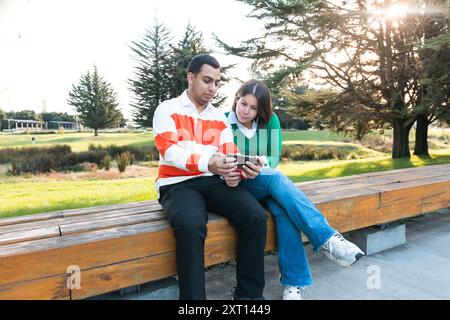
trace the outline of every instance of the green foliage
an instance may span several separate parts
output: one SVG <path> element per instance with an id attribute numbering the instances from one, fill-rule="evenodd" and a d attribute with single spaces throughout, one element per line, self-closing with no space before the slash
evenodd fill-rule
<path id="1" fill-rule="evenodd" d="M 316 100 L 311 104 L 304 103 L 309 98 L 302 96 L 287 105 L 301 109 L 300 113 L 318 117 L 332 130 L 340 131 L 351 126 L 359 140 L 371 130 L 389 124 L 394 128 L 393 157 L 410 157 L 407 135 L 420 113 L 427 115 L 429 123 L 437 119 L 446 122 L 449 118 L 448 95 L 444 94 L 449 88 L 448 48 L 449 38 L 448 1 L 429 1 L 409 0 L 406 5 L 422 9 L 404 12 L 394 18 L 386 16 L 385 12 L 390 9 L 391 2 L 347 0 L 327 1 L 308 0 L 304 1 L 282 0 L 272 1 L 238 0 L 254 8 L 249 16 L 264 22 L 264 32 L 234 47 L 216 39 L 221 47 L 229 53 L 253 60 L 253 70 L 256 77 L 266 80 L 278 100 L 284 96 L 283 91 L 299 96 L 292 90 L 302 82 L 303 71 L 307 69 L 317 84 L 333 86 L 334 96 L 323 102 Z M 427 50 L 440 51 L 439 58 L 429 53 L 420 53 Z"/>
<path id="2" fill-rule="evenodd" d="M 152 160 L 151 151 L 151 146 L 142 146 L 140 147 L 127 145 L 123 146 L 118 146 L 113 144 L 105 147 L 101 145 L 95 146 L 97 145 L 89 144 L 89 151 L 93 151 L 102 150 L 113 158 L 115 158 L 121 154 L 126 152 L 130 154 L 132 159 L 131 158 L 132 163 L 134 160 L 143 161 Z"/>
<path id="3" fill-rule="evenodd" d="M 133 108 L 133 119 L 142 126 L 147 127 L 152 127 L 153 115 L 158 105 L 163 101 L 180 95 L 188 86 L 186 75 L 186 69 L 192 57 L 199 54 L 211 53 L 213 51 L 205 47 L 203 40 L 202 34 L 189 24 L 187 26 L 181 39 L 178 43 L 173 44 L 171 33 L 165 25 L 155 22 L 154 26 L 150 29 L 145 31 L 143 38 L 139 41 L 133 41 L 130 46 L 137 63 L 133 77 L 129 81 L 130 88 L 134 95 L 134 100 L 131 104 Z M 215 106 L 220 107 L 227 98 L 219 93 L 215 97 L 212 102 Z M 227 70 L 234 66 L 221 66 L 222 73 L 221 82 L 226 84 L 229 80 L 226 76 Z"/>
<path id="4" fill-rule="evenodd" d="M 60 170 L 66 170 L 79 169 L 75 166 L 82 163 L 92 163 L 100 166 L 104 165 L 104 160 L 107 155 L 106 150 L 93 150 L 76 153 L 71 151 L 70 145 L 58 145 L 53 147 L 38 147 L 16 148 L 6 148 L 0 150 L 0 164 L 11 164 L 10 174 L 15 175 L 21 175 L 26 173 L 30 173 L 34 174 Z"/>
<path id="5" fill-rule="evenodd" d="M 170 45 L 171 38 L 169 30 L 163 24 L 159 24 L 155 20 L 155 24 L 151 30 L 146 30 L 142 40 L 138 41 L 133 41 L 130 47 L 138 63 L 135 69 L 133 78 L 129 79 L 130 88 L 134 95 L 134 101 L 130 104 L 133 108 L 133 119 L 139 124 L 146 127 L 152 127 L 153 116 L 157 106 L 163 101 L 171 97 L 172 84 L 170 80 L 172 76 L 170 73 L 172 71 Z"/>
<path id="6" fill-rule="evenodd" d="M 95 136 L 97 136 L 98 129 L 113 127 L 118 125 L 124 117 L 118 109 L 117 95 L 112 86 L 99 75 L 96 67 L 94 65 L 94 71 L 92 75 L 89 71 L 81 77 L 78 84 L 72 86 L 72 90 L 69 95 L 68 103 L 73 106 L 78 113 L 81 121 L 84 125 L 95 130 Z"/>
<path id="7" fill-rule="evenodd" d="M 111 161 L 112 159 L 110 155 L 107 155 L 103 158 L 102 163 L 102 167 L 106 170 L 104 171 L 109 171 L 110 169 Z"/>
<path id="8" fill-rule="evenodd" d="M 344 147 L 337 145 L 323 145 L 301 144 L 289 144 L 287 145 L 283 145 L 282 154 L 282 158 L 293 161 L 312 161 L 332 159 L 340 160 L 353 159 L 358 159 L 365 158 L 369 155 L 364 151 L 356 147 L 352 146 Z"/>
<path id="9" fill-rule="evenodd" d="M 3 120 L 6 119 L 6 114 L 1 108 L 0 111 L 0 133 L 3 129 Z"/>
<path id="10" fill-rule="evenodd" d="M 128 152 L 123 152 L 125 153 L 121 153 L 116 159 L 117 164 L 119 172 L 123 173 L 126 169 L 127 165 L 131 164 L 130 163 L 130 155 L 132 155 Z"/>

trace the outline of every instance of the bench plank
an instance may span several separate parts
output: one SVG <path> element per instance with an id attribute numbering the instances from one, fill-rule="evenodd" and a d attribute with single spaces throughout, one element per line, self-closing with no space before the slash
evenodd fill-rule
<path id="1" fill-rule="evenodd" d="M 71 290 L 67 288 L 67 283 L 69 275 L 67 274 L 57 276 L 16 283 L 0 286 L 0 300 L 71 300 Z"/>
<path id="2" fill-rule="evenodd" d="M 166 218 L 162 212 L 153 212 L 155 213 L 136 214 L 136 215 L 108 218 L 97 220 L 92 220 L 76 223 L 66 224 L 62 224 L 60 227 L 62 236 L 67 235 L 98 230 L 137 224 L 156 221 Z"/>
<path id="3" fill-rule="evenodd" d="M 60 230 L 58 226 L 53 226 L 51 227 L 47 227 L 36 229 L 22 231 L 6 233 L 0 235 L 0 245 L 10 244 L 15 243 L 34 240 L 49 238 L 54 237 L 60 237 Z"/>

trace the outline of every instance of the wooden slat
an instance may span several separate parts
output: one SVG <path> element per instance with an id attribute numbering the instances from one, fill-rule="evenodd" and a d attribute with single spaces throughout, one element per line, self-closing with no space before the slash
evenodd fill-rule
<path id="1" fill-rule="evenodd" d="M 134 209 L 132 210 L 121 210 L 109 212 L 105 212 L 86 215 L 65 217 L 62 224 L 69 224 L 85 222 L 90 221 L 102 220 L 111 218 L 126 217 L 134 217 L 143 215 L 150 216 L 155 218 L 158 217 L 162 219 L 166 219 L 163 215 L 162 210 L 154 210 L 142 209 L 138 210 Z"/>
<path id="2" fill-rule="evenodd" d="M 119 263 L 117 264 L 81 271 L 81 289 L 71 289 L 72 299 L 81 299 L 117 290 L 123 288 L 163 278 L 168 275 L 176 274 L 176 261 L 175 254 L 173 251 L 167 253 Z"/>
<path id="3" fill-rule="evenodd" d="M 314 192 L 325 193 L 329 192 L 331 190 L 352 188 L 353 186 L 361 188 L 387 184 L 398 182 L 403 182 L 433 177 L 438 177 L 442 175 L 448 175 L 450 172 L 450 167 L 438 168 L 434 170 L 426 169 L 428 170 L 409 169 L 409 171 L 387 173 L 383 175 L 365 174 L 333 179 L 329 179 L 304 183 L 295 183 L 299 188 L 304 191 L 314 190 Z"/>
<path id="4" fill-rule="evenodd" d="M 11 218 L 1 218 L 0 221 L 0 226 L 3 226 L 12 225 L 31 222 L 47 220 L 52 219 L 62 218 L 62 213 L 63 212 L 60 211 L 56 212 L 52 212 L 40 214 L 36 214 L 17 217 Z"/>
<path id="5" fill-rule="evenodd" d="M 317 205 L 321 203 L 331 203 L 335 201 L 350 199 L 357 197 L 367 197 L 369 198 L 380 194 L 380 192 L 376 190 L 360 189 L 352 189 L 350 190 L 335 190 L 335 192 L 327 194 L 318 194 L 318 195 L 306 193 L 305 194 L 313 203 Z"/>
<path id="6" fill-rule="evenodd" d="M 76 215 L 63 218 L 54 219 L 32 222 L 17 224 L 2 226 L 0 226 L 0 235 L 5 233 L 16 232 L 34 229 L 39 229 L 44 227 L 48 227 L 66 225 L 70 224 L 97 220 L 118 217 L 125 217 L 142 214 L 148 214 L 156 217 L 152 220 L 157 220 L 156 218 L 165 219 L 164 215 L 161 211 L 156 209 L 152 210 L 136 208 L 131 209 L 121 209 L 109 212 L 93 213 L 82 215 Z"/>
<path id="7" fill-rule="evenodd" d="M 0 300 L 71 300 L 70 291 L 67 286 L 68 274 L 64 274 L 46 278 L 0 286 Z"/>
<path id="8" fill-rule="evenodd" d="M 2 234 L 0 236 L 0 245 L 4 245 L 9 244 L 34 240 L 50 238 L 55 237 L 60 237 L 60 231 L 58 226 L 53 226 L 51 227 L 47 227 L 36 229 L 21 231 Z"/>
<path id="9" fill-rule="evenodd" d="M 341 232 L 363 228 L 367 226 L 375 224 L 379 219 L 380 212 L 376 211 L 379 206 L 379 193 L 375 193 L 369 196 L 363 195 L 345 199 L 340 199 L 329 202 L 318 203 L 317 207 L 324 215 L 331 226 Z"/>
<path id="10" fill-rule="evenodd" d="M 158 202 L 152 201 L 145 201 L 141 202 L 138 202 L 123 204 L 112 205 L 92 207 L 79 209 L 65 210 L 62 212 L 64 217 L 68 217 L 72 216 L 83 215 L 94 213 L 108 212 L 121 209 L 138 208 L 155 207 L 160 206 Z"/>
<path id="11" fill-rule="evenodd" d="M 2 246 L 0 249 L 10 253 L 5 258 L 4 254 L 0 255 L 0 285 L 51 276 L 65 273 L 68 266 L 77 265 L 82 270 L 139 258 L 173 250 L 175 244 L 172 231 L 168 227 L 167 223 L 158 222 L 155 226 L 150 223 L 143 225 L 137 225 L 91 232 L 90 233 L 28 242 Z M 32 252 L 19 254 L 13 252 L 24 248 L 32 249 Z"/>
<path id="12" fill-rule="evenodd" d="M 63 218 L 55 218 L 57 219 L 53 219 L 38 221 L 30 222 L 0 226 L 0 235 L 8 233 L 15 232 L 30 230 L 43 228 L 48 227 L 57 227 L 62 223 L 60 222 L 64 221 Z"/>
<path id="13" fill-rule="evenodd" d="M 373 179 L 381 179 L 385 178 L 389 179 L 389 177 L 403 175 L 407 176 L 413 174 L 413 175 L 418 174 L 429 172 L 433 174 L 436 172 L 444 172 L 449 173 L 450 167 L 447 163 L 443 165 L 426 166 L 402 169 L 390 170 L 368 173 L 361 174 L 335 178 L 330 178 L 296 183 L 299 187 L 307 189 L 311 188 L 316 189 L 316 188 L 320 189 L 329 186 L 336 186 L 340 185 L 351 184 L 355 182 L 365 181 Z"/>
<path id="14" fill-rule="evenodd" d="M 63 236 L 68 235 L 79 233 L 87 232 L 104 229 L 108 229 L 118 227 L 156 221 L 160 220 L 164 217 L 163 213 L 159 212 L 156 214 L 141 214 L 129 216 L 112 218 L 97 220 L 91 220 L 77 223 L 67 224 L 62 224 L 60 227 L 61 233 Z"/>

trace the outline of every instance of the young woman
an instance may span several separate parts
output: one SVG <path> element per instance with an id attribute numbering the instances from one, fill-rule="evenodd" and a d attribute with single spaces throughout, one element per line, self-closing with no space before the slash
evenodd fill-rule
<path id="1" fill-rule="evenodd" d="M 234 133 L 234 141 L 242 154 L 258 156 L 262 164 L 256 165 L 247 162 L 240 173 L 242 179 L 240 184 L 249 190 L 257 200 L 262 201 L 268 208 L 275 219 L 278 245 L 278 262 L 281 275 L 280 282 L 284 287 L 283 300 L 301 300 L 301 288 L 312 285 L 313 281 L 301 238 L 300 230 L 308 237 L 315 251 L 322 250 L 328 258 L 335 261 L 342 266 L 350 266 L 365 254 L 354 244 L 346 240 L 328 224 L 327 220 L 315 206 L 289 179 L 276 169 L 281 157 L 282 138 L 279 120 L 272 110 L 271 95 L 269 90 L 263 82 L 251 80 L 242 85 L 237 91 L 231 112 L 227 113 L 228 124 Z"/>

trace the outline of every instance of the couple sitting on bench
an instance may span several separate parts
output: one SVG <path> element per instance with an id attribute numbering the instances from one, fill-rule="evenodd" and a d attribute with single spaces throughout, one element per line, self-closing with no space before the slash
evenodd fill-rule
<path id="1" fill-rule="evenodd" d="M 284 287 L 283 300 L 301 300 L 301 288 L 312 285 L 312 278 L 301 238 L 301 231 L 309 238 L 315 251 L 322 250 L 327 256 L 342 266 L 350 266 L 364 254 L 357 246 L 346 240 L 330 226 L 323 215 L 291 181 L 275 168 L 280 160 L 282 142 L 279 120 L 272 111 L 271 94 L 263 82 L 251 80 L 243 84 L 236 93 L 231 112 L 223 114 L 210 103 L 218 88 L 221 76 L 220 64 L 210 55 L 199 55 L 192 58 L 187 70 L 188 89 L 178 97 L 162 102 L 155 111 L 153 122 L 155 144 L 160 154 L 159 172 L 157 180 L 158 198 L 174 232 L 176 243 L 176 260 L 181 300 L 206 300 L 204 260 L 204 245 L 207 234 L 207 212 L 213 212 L 227 218 L 238 234 L 236 284 L 232 299 L 263 299 L 264 279 L 264 251 L 266 240 L 267 217 L 261 202 L 269 209 L 275 219 L 276 227 L 280 281 Z M 239 153 L 256 157 L 256 161 L 240 163 L 241 158 L 233 156 Z"/>

